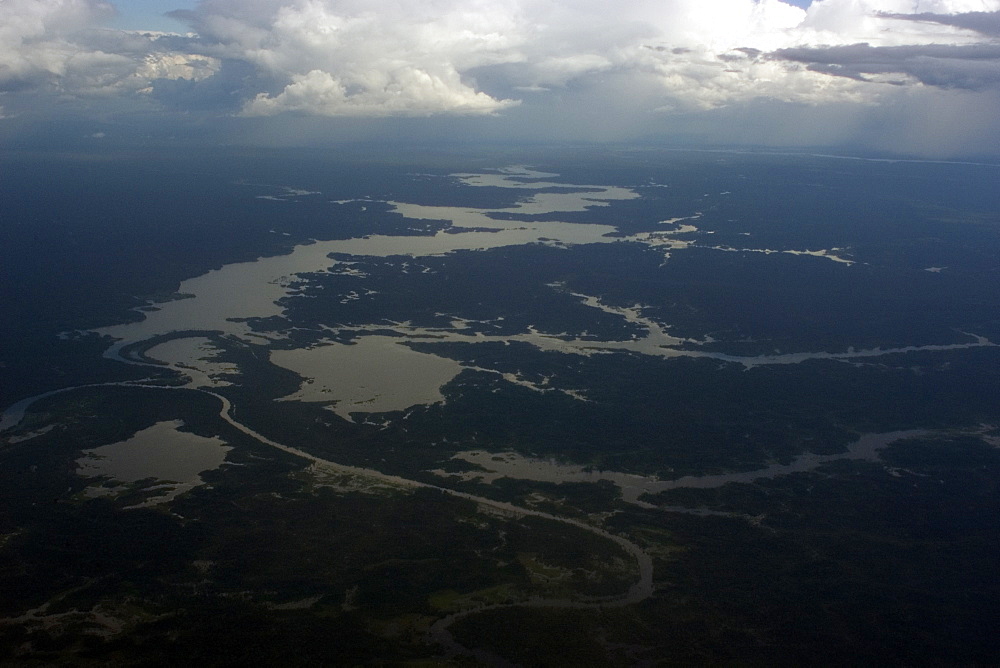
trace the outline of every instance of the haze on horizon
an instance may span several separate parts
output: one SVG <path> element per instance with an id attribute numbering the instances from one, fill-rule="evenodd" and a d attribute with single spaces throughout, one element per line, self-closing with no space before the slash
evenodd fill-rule
<path id="1" fill-rule="evenodd" d="M 778 0 L 622 0 L 612 12 L 606 3 L 587 0 L 447 0 L 401 3 L 390 0 L 148 0 L 127 5 L 99 0 L 0 0 L 0 147 L 81 146 L 177 143 L 295 146 L 342 141 L 516 142 L 663 142 L 689 145 L 834 146 L 884 153 L 940 158 L 1000 155 L 1000 0 L 817 0 L 792 4 Z"/>

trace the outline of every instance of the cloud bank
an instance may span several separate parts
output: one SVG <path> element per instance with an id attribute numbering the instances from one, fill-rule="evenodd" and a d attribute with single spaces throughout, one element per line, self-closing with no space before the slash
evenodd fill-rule
<path id="1" fill-rule="evenodd" d="M 779 0 L 623 0 L 613 6 L 594 0 L 251 0 L 202 0 L 196 9 L 170 13 L 191 28 L 187 35 L 111 31 L 101 27 L 116 11 L 111 3 L 98 0 L 1 0 L 0 5 L 0 101 L 6 118 L 33 113 L 43 99 L 54 97 L 67 104 L 103 98 L 123 108 L 197 113 L 223 119 L 260 119 L 278 123 L 304 118 L 501 118 L 492 125 L 513 131 L 511 118 L 523 123 L 560 121 L 566 133 L 584 133 L 603 124 L 620 124 L 622 136 L 663 133 L 717 121 L 719 138 L 732 133 L 726 122 L 754 123 L 765 110 L 795 108 L 800 117 L 829 118 L 833 108 L 845 124 L 852 117 L 900 121 L 910 110 L 925 118 L 925 108 L 996 107 L 1000 76 L 1000 0 L 816 0 L 805 10 Z M 979 112 L 962 145 L 998 138 L 998 122 Z"/>
<path id="2" fill-rule="evenodd" d="M 151 82 L 158 79 L 201 79 L 212 75 L 218 67 L 216 59 L 188 51 L 186 40 L 154 33 L 131 33 L 97 29 L 101 22 L 114 16 L 115 10 L 111 3 L 94 0 L 3 0 L 0 4 L 0 94 L 10 95 L 19 91 L 42 91 L 65 97 L 90 97 L 145 92 Z"/>

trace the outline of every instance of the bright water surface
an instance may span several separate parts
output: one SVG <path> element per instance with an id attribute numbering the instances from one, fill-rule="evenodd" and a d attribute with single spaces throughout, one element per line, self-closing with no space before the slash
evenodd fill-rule
<path id="1" fill-rule="evenodd" d="M 615 186 L 571 185 L 544 180 L 555 175 L 512 167 L 496 173 L 456 175 L 466 187 L 496 187 L 522 189 L 528 193 L 516 205 L 494 210 L 391 202 L 396 211 L 410 218 L 447 221 L 452 231 L 420 236 L 372 236 L 299 245 L 285 255 L 231 264 L 183 282 L 178 291 L 191 297 L 158 304 L 155 311 L 143 311 L 141 321 L 95 330 L 118 340 L 105 354 L 118 360 L 121 347 L 182 330 L 214 330 L 258 345 L 267 338 L 253 332 L 243 319 L 281 316 L 283 308 L 277 303 L 310 274 L 333 269 L 353 272 L 350 262 L 332 260 L 331 254 L 383 257 L 402 254 L 416 257 L 532 243 L 566 246 L 577 244 L 635 242 L 662 250 L 665 256 L 692 246 L 691 235 L 700 232 L 692 223 L 700 216 L 666 219 L 673 229 L 624 237 L 608 236 L 617 230 L 609 225 L 579 223 L 502 221 L 490 217 L 490 213 L 537 214 L 576 213 L 639 197 L 637 190 Z M 302 376 L 302 388 L 285 399 L 333 402 L 333 410 L 346 419 L 351 412 L 390 411 L 441 400 L 440 388 L 464 368 L 453 360 L 411 350 L 400 344 L 405 338 L 455 343 L 526 342 L 542 350 L 578 355 L 625 352 L 665 358 L 681 356 L 706 357 L 746 365 L 791 364 L 810 359 L 847 359 L 921 350 L 944 350 L 994 344 L 978 337 L 965 344 L 851 351 L 846 353 L 808 352 L 756 357 L 740 357 L 691 349 L 691 345 L 709 341 L 684 340 L 671 336 L 665 326 L 644 316 L 642 304 L 624 308 L 607 305 L 591 295 L 572 295 L 587 306 L 610 313 L 645 329 L 645 335 L 627 341 L 598 341 L 531 329 L 519 334 L 504 336 L 473 334 L 458 320 L 452 329 L 420 329 L 402 323 L 391 326 L 401 338 L 384 337 L 385 323 L 352 329 L 361 338 L 351 347 L 331 342 L 303 350 L 273 350 L 271 361 Z M 149 354 L 189 374 L 191 387 L 211 387 L 226 383 L 219 377 L 232 370 L 212 360 L 211 344 L 201 337 L 175 339 L 151 348 Z M 825 258 L 850 265 L 835 249 L 774 251 L 767 249 L 740 249 L 766 253 L 781 252 Z M 544 391 L 550 391 L 509 374 L 501 374 L 506 380 Z M 737 249 L 698 245 L 726 252 Z M 534 192 L 551 188 L 560 192 Z"/>
<path id="2" fill-rule="evenodd" d="M 204 437 L 180 430 L 184 423 L 177 420 L 158 423 L 137 433 L 127 440 L 83 451 L 83 456 L 77 460 L 77 472 L 81 477 L 108 479 L 120 484 L 112 487 L 96 484 L 88 488 L 87 496 L 101 496 L 116 495 L 127 490 L 129 485 L 150 479 L 156 479 L 151 488 L 157 491 L 144 505 L 164 502 L 203 483 L 199 474 L 221 467 L 230 448 L 221 439 Z"/>

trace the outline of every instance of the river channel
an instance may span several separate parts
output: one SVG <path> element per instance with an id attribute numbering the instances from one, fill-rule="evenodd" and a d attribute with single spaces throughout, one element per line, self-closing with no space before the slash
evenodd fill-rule
<path id="1" fill-rule="evenodd" d="M 259 442 L 301 458 L 326 471 L 400 489 L 432 489 L 511 516 L 531 516 L 567 524 L 615 543 L 635 559 L 636 580 L 623 594 L 596 600 L 541 599 L 466 609 L 441 619 L 431 628 L 431 637 L 450 653 L 472 653 L 455 642 L 447 628 L 460 618 L 486 610 L 514 606 L 588 608 L 631 605 L 653 594 L 653 559 L 637 543 L 588 523 L 455 490 L 366 469 L 338 464 L 266 437 L 234 419 L 231 401 L 214 390 L 234 381 L 221 379 L 239 372 L 214 360 L 218 352 L 203 334 L 187 336 L 178 332 L 215 332 L 261 346 L 261 340 L 245 319 L 282 316 L 280 301 L 311 274 L 349 263 L 331 258 L 331 254 L 375 257 L 443 255 L 456 250 L 479 250 L 533 243 L 562 247 L 600 243 L 641 243 L 669 254 L 691 247 L 698 228 L 679 219 L 665 219 L 665 231 L 620 237 L 613 226 L 552 221 L 530 222 L 497 219 L 504 214 L 530 215 L 580 212 L 639 197 L 635 190 L 616 186 L 572 185 L 544 180 L 556 176 L 512 167 L 495 173 L 455 175 L 462 186 L 514 188 L 529 191 L 515 206 L 490 210 L 390 202 L 394 210 L 412 219 L 448 221 L 450 231 L 418 236 L 371 236 L 298 245 L 289 254 L 230 264 L 182 282 L 178 291 L 184 297 L 154 305 L 156 310 L 142 310 L 142 320 L 93 330 L 114 340 L 104 356 L 131 364 L 147 363 L 122 354 L 123 348 L 176 333 L 145 352 L 188 378 L 186 385 L 174 387 L 124 382 L 79 387 L 119 386 L 205 393 L 220 401 L 220 419 Z M 644 316 L 642 305 L 612 306 L 595 296 L 566 293 L 588 307 L 612 314 L 644 330 L 644 336 L 622 341 L 602 341 L 534 330 L 500 337 L 474 333 L 458 318 L 447 328 L 430 329 L 382 322 L 349 330 L 359 338 L 353 345 L 327 341 L 307 348 L 269 351 L 270 361 L 301 376 L 301 388 L 281 400 L 330 403 L 335 414 L 350 421 L 356 413 L 393 411 L 444 400 L 439 389 L 467 367 L 449 358 L 407 348 L 406 342 L 524 342 L 543 350 L 583 356 L 611 352 L 624 352 L 659 357 L 706 357 L 745 365 L 791 364 L 810 359 L 840 359 L 996 345 L 971 333 L 969 343 L 842 352 L 810 352 L 760 357 L 739 357 L 697 350 L 699 341 L 672 337 L 667 326 Z M 621 489 L 623 501 L 651 508 L 640 496 L 678 487 L 710 487 L 810 470 L 830 460 L 848 457 L 871 458 L 886 444 L 919 432 L 864 435 L 845 455 L 805 455 L 786 465 L 773 465 L 758 471 L 664 480 L 613 472 L 593 472 L 574 467 L 478 451 L 465 451 L 455 456 L 486 470 L 461 475 L 490 481 L 503 476 L 556 482 L 609 480 Z M 35 401 L 78 388 L 67 388 L 22 400 L 3 411 L 0 431 L 14 430 Z M 838 249 L 781 251 L 745 249 L 803 255 L 803 261 L 834 260 L 851 272 L 851 264 L 837 254 Z M 502 374 L 507 381 L 533 386 L 514 374 Z M 191 470 L 177 473 L 191 485 Z"/>

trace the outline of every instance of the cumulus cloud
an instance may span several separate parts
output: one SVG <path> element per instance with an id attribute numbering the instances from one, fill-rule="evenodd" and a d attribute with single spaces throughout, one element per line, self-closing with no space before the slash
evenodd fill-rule
<path id="1" fill-rule="evenodd" d="M 286 111 L 295 111 L 328 116 L 421 116 L 443 111 L 474 114 L 490 113 L 517 103 L 509 100 L 498 101 L 461 83 L 460 78 L 454 70 L 447 70 L 440 76 L 412 67 L 401 67 L 380 78 L 376 85 L 363 87 L 351 94 L 342 81 L 322 70 L 312 70 L 304 75 L 293 75 L 293 81 L 274 97 L 261 92 L 243 108 L 243 116 L 270 116 Z"/>
<path id="2" fill-rule="evenodd" d="M 484 1 L 411 3 L 385 2 L 339 2 L 315 0 L 247 3 L 230 0 L 204 1 L 197 10 L 171 14 L 187 22 L 199 33 L 208 53 L 249 62 L 279 85 L 274 91 L 258 91 L 242 110 L 244 115 L 272 115 L 285 111 L 335 116 L 426 115 L 436 113 L 480 114 L 496 112 L 515 103 L 509 100 L 497 99 L 475 88 L 475 82 L 461 74 L 473 68 L 511 59 L 525 39 L 526 26 L 522 23 L 518 3 Z"/>
<path id="3" fill-rule="evenodd" d="M 764 99 L 817 104 L 841 101 L 876 103 L 885 92 L 864 84 L 884 82 L 966 88 L 989 85 L 990 59 L 968 51 L 930 52 L 922 56 L 906 49 L 915 46 L 968 46 L 977 43 L 971 25 L 987 31 L 994 0 L 817 0 L 806 11 L 779 0 L 625 0 L 609 13 L 607 3 L 594 0 L 438 0 L 422 3 L 401 3 L 395 0 L 203 0 L 197 9 L 172 13 L 197 31 L 202 53 L 251 63 L 269 85 L 248 95 L 241 114 L 248 116 L 276 115 L 284 111 L 333 116 L 413 116 L 437 114 L 490 114 L 513 106 L 526 93 L 543 93 L 574 85 L 586 85 L 599 76 L 631 76 L 654 87 L 660 98 L 654 109 L 686 112 Z M 870 64 L 841 62 L 865 43 L 873 59 Z"/>
<path id="4" fill-rule="evenodd" d="M 184 37 L 151 33 L 132 33 L 99 29 L 100 24 L 115 15 L 115 7 L 102 0 L 4 0 L 0 5 L 0 92 L 31 91 L 43 90 L 67 96 L 105 96 L 146 90 L 153 80 L 161 78 L 203 78 L 211 75 L 218 66 L 213 58 L 188 53 Z"/>
<path id="5" fill-rule="evenodd" d="M 114 9 L 109 3 L 84 0 L 9 0 L 0 4 L 0 90 L 15 90 L 30 86 L 35 79 L 41 76 L 57 77 L 66 73 L 76 49 L 68 37 L 73 32 L 96 21 L 113 15 Z"/>
<path id="6" fill-rule="evenodd" d="M 937 95 L 964 90 L 962 105 L 999 87 L 1000 0 L 815 0 L 805 10 L 780 0 L 619 0 L 612 8 L 603 0 L 201 0 L 195 9 L 170 13 L 192 29 L 187 35 L 111 31 L 99 27 L 115 9 L 103 0 L 0 0 L 0 91 L 10 91 L 4 103 L 20 115 L 16 91 L 52 92 L 65 97 L 140 98 L 165 110 L 190 111 L 264 120 L 339 117 L 367 118 L 448 116 L 509 118 L 524 124 L 547 116 L 570 128 L 632 123 L 645 129 L 705 114 L 704 119 L 737 117 L 719 110 L 746 109 L 751 115 L 779 104 L 818 109 L 865 109 L 887 104 L 919 109 L 921 96 L 936 90 L 933 108 L 946 108 Z M 490 127 L 513 127 L 498 121 Z"/>

